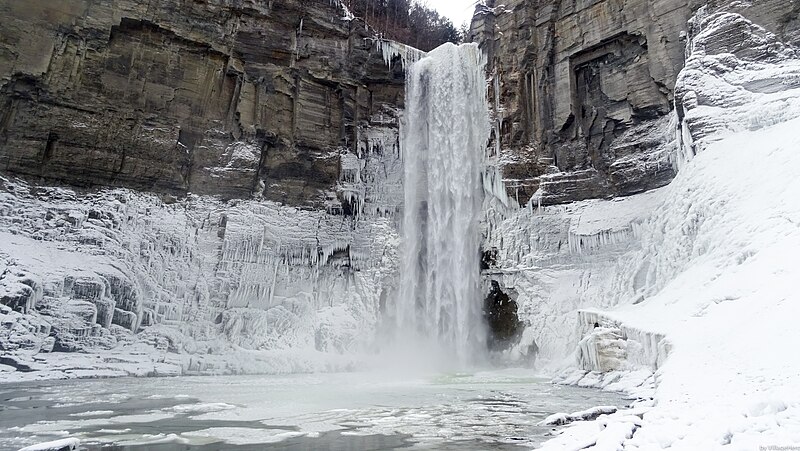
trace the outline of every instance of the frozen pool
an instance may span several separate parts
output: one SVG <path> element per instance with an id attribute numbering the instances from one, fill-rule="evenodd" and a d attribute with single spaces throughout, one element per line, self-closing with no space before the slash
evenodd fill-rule
<path id="1" fill-rule="evenodd" d="M 525 370 L 505 370 L 467 374 L 449 374 L 401 379 L 382 373 L 302 374 L 279 376 L 198 377 L 56 381 L 0 386 L 0 449 L 16 449 L 30 444 L 67 437 L 80 438 L 84 449 L 138 450 L 231 449 L 259 449 L 302 450 L 309 449 L 366 450 L 407 448 L 450 449 L 518 449 L 519 445 L 530 447 L 545 439 L 551 428 L 535 426 L 538 421 L 555 412 L 572 412 L 598 405 L 625 405 L 626 401 L 616 394 L 587 389 L 553 385 Z"/>

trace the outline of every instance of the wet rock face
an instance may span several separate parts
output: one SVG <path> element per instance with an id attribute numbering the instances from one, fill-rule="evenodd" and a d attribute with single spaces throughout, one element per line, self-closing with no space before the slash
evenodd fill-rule
<path id="1" fill-rule="evenodd" d="M 668 120 L 673 106 L 676 79 L 684 63 L 688 20 L 696 9 L 707 2 L 711 9 L 735 10 L 790 41 L 797 42 L 800 35 L 797 0 L 769 0 L 757 2 L 743 2 L 679 0 L 608 0 L 577 2 L 511 0 L 502 2 L 489 0 L 485 8 L 479 8 L 471 26 L 471 39 L 480 43 L 487 51 L 496 82 L 492 88 L 497 118 L 495 133 L 502 150 L 500 158 L 509 193 L 523 203 L 533 196 L 543 204 L 567 203 L 578 200 L 634 194 L 667 184 L 675 174 L 669 159 L 675 150 L 674 125 Z"/>
<path id="2" fill-rule="evenodd" d="M 499 251 L 497 248 L 493 248 L 486 250 L 482 251 L 481 255 L 481 259 L 480 268 L 483 271 L 495 268 L 497 268 Z"/>
<path id="3" fill-rule="evenodd" d="M 491 289 L 484 301 L 484 314 L 489 329 L 488 346 L 491 351 L 498 351 L 506 349 L 515 344 L 523 330 L 524 324 L 518 319 L 517 312 L 517 303 L 509 297 L 509 295 L 503 292 L 498 282 L 493 280 L 491 282 Z"/>
<path id="4" fill-rule="evenodd" d="M 325 201 L 325 191 L 334 189 L 340 174 L 339 147 L 352 147 L 359 137 L 359 129 L 368 125 L 372 116 L 402 103 L 403 71 L 390 72 L 367 38 L 369 34 L 359 20 L 343 20 L 341 9 L 329 0 L 268 2 L 252 0 L 187 2 L 172 0 L 144 3 L 133 0 L 110 3 L 98 0 L 3 2 L 0 11 L 0 171 L 81 186 L 118 186 L 174 194 L 211 194 L 229 198 L 257 196 L 293 205 L 318 206 Z"/>

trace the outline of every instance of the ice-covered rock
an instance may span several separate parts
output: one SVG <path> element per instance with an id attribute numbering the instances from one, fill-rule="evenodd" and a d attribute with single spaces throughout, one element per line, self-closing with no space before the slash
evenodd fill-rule
<path id="1" fill-rule="evenodd" d="M 690 22 L 690 38 L 687 45 L 687 59 L 684 69 L 680 72 L 675 91 L 676 110 L 680 120 L 679 135 L 681 153 L 674 162 L 679 166 L 712 143 L 736 132 L 761 129 L 800 116 L 800 54 L 797 49 L 780 41 L 778 37 L 740 14 L 726 11 L 709 12 L 709 7 L 703 7 Z"/>
<path id="2" fill-rule="evenodd" d="M 772 444 L 796 443 L 800 401 L 795 390 L 800 369 L 790 355 L 795 347 L 797 304 L 793 303 L 800 250 L 800 205 L 796 196 L 800 118 L 796 49 L 739 13 L 701 10 L 692 22 L 686 67 L 678 78 L 676 101 L 682 153 L 675 155 L 677 177 L 665 188 L 620 200 L 581 202 L 557 208 L 532 205 L 490 227 L 491 246 L 498 248 L 498 274 L 519 293 L 520 306 L 539 327 L 537 340 L 548 357 L 560 344 L 577 351 L 577 357 L 555 378 L 558 382 L 620 390 L 641 398 L 642 411 L 634 416 L 620 413 L 560 431 L 543 449 L 745 449 Z M 759 2 L 736 2 L 741 8 L 756 7 Z"/>
<path id="3" fill-rule="evenodd" d="M 77 451 L 80 447 L 80 440 L 75 438 L 66 438 L 53 441 L 45 442 L 38 444 L 25 447 L 19 451 Z"/>
<path id="4" fill-rule="evenodd" d="M 593 420 L 602 415 L 614 414 L 619 409 L 614 406 L 597 406 L 589 409 L 569 414 L 565 413 L 557 413 L 549 416 L 540 422 L 539 425 L 546 426 L 555 426 L 568 424 L 577 421 L 588 421 Z"/>
<path id="5" fill-rule="evenodd" d="M 367 348 L 377 327 L 381 294 L 392 286 L 397 266 L 397 234 L 393 220 L 397 197 L 369 195 L 360 202 L 370 210 L 350 216 L 320 211 L 301 210 L 265 201 L 224 202 L 211 197 L 194 197 L 167 203 L 155 196 L 124 190 L 103 190 L 82 194 L 63 188 L 32 187 L 19 180 L 2 179 L 0 224 L 5 227 L 0 240 L 0 285 L 6 294 L 24 284 L 24 302 L 13 302 L 20 313 L 5 305 L 1 346 L 21 352 L 20 361 L 41 350 L 100 352 L 111 347 L 131 347 L 141 339 L 134 335 L 158 324 L 175 332 L 168 352 L 236 354 L 232 349 L 343 352 L 355 353 Z M 399 160 L 396 131 L 364 152 L 381 153 L 388 160 Z M 393 173 L 386 169 L 381 178 L 374 174 L 367 186 L 377 186 Z M 282 357 L 268 368 L 275 369 L 289 363 Z M 314 366 L 305 357 L 292 364 Z M 259 363 L 245 369 L 266 368 Z M 363 174 L 373 174 L 369 167 Z"/>

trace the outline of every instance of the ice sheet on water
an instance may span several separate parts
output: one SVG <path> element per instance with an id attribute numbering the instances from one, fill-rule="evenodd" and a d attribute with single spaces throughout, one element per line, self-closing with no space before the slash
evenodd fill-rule
<path id="1" fill-rule="evenodd" d="M 25 447 L 19 450 L 22 451 L 61 451 L 70 450 L 68 451 L 78 450 L 80 445 L 80 440 L 73 438 L 67 438 L 65 439 L 55 440 Z"/>

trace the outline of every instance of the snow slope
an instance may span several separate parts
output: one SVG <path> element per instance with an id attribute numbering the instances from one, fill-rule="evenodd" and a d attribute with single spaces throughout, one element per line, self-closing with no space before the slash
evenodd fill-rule
<path id="1" fill-rule="evenodd" d="M 543 355 L 553 369 L 567 367 L 555 377 L 559 382 L 626 390 L 642 399 L 634 407 L 563 429 L 544 449 L 615 449 L 751 450 L 769 446 L 800 446 L 800 360 L 793 356 L 800 343 L 796 325 L 800 312 L 796 283 L 800 278 L 800 64 L 797 51 L 740 15 L 701 9 L 693 21 L 687 62 L 675 91 L 678 122 L 675 163 L 680 170 L 674 181 L 662 189 L 624 199 L 586 201 L 566 206 L 535 208 L 531 205 L 490 228 L 489 242 L 498 249 L 502 264 L 498 276 L 509 291 L 514 291 Z M 557 359 L 572 349 L 575 355 L 563 363 Z"/>

